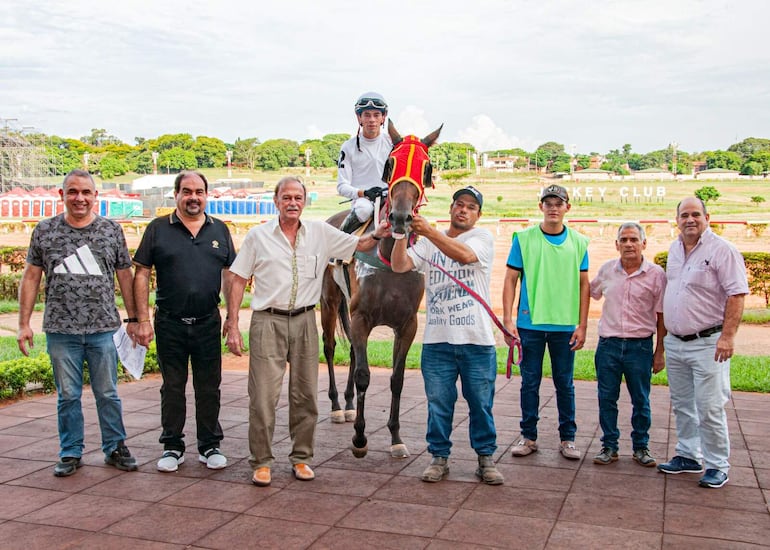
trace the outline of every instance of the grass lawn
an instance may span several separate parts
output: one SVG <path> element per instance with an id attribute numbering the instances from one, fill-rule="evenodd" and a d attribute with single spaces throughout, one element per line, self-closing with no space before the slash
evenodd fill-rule
<path id="1" fill-rule="evenodd" d="M 770 393 L 770 356 L 747 356 L 735 355 L 731 361 L 731 382 L 733 390 L 755 392 Z M 574 376 L 576 380 L 596 381 L 594 363 L 594 350 L 581 350 L 576 353 Z M 371 366 L 390 367 L 392 362 L 392 346 L 390 342 L 378 341 L 369 341 L 368 346 L 368 359 Z M 418 369 L 421 350 L 421 343 L 414 343 L 410 349 L 406 362 L 407 368 Z M 498 374 L 504 374 L 506 370 L 508 348 L 500 347 L 497 351 Z M 335 352 L 335 365 L 348 364 L 348 352 L 346 346 L 338 345 Z M 652 384 L 657 385 L 667 385 L 667 375 L 665 370 L 652 377 Z M 543 369 L 544 376 L 550 377 L 550 360 L 546 351 Z M 513 374 L 520 375 L 519 370 L 514 365 Z M 325 361 L 322 354 L 318 362 Z"/>

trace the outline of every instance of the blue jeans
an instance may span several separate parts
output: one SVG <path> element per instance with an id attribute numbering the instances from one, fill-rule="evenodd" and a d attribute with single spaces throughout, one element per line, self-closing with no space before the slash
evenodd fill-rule
<path id="1" fill-rule="evenodd" d="M 648 448 L 651 413 L 649 401 L 650 383 L 652 372 L 653 350 L 652 336 L 645 338 L 600 338 L 595 355 L 600 425 L 603 432 L 603 446 L 617 451 L 620 433 L 617 425 L 618 411 L 617 403 L 620 391 L 621 378 L 625 377 L 626 384 L 632 403 L 632 429 L 631 436 L 634 450 Z"/>
<path id="2" fill-rule="evenodd" d="M 471 446 L 478 455 L 492 455 L 496 450 L 496 432 L 492 412 L 496 375 L 496 352 L 494 346 L 467 345 L 454 345 L 447 343 L 423 344 L 421 360 L 421 368 L 428 404 L 428 418 L 426 439 L 428 443 L 428 452 L 437 457 L 448 457 L 452 446 L 450 439 L 452 430 L 454 410 L 458 395 L 456 382 L 459 374 L 462 386 L 462 394 L 469 406 L 469 433 Z"/>
<path id="3" fill-rule="evenodd" d="M 521 399 L 522 419 L 520 423 L 521 435 L 525 438 L 533 441 L 537 440 L 537 423 L 539 419 L 539 392 L 542 376 L 542 367 L 546 344 L 550 355 L 553 381 L 556 393 L 560 437 L 562 441 L 574 441 L 576 431 L 575 414 L 575 400 L 573 376 L 574 366 L 574 352 L 570 348 L 571 331 L 543 331 L 518 328 L 519 335 L 522 343 L 521 382 L 520 395 Z"/>
<path id="4" fill-rule="evenodd" d="M 118 442 L 126 438 L 122 417 L 122 406 L 117 391 L 117 353 L 113 340 L 114 331 L 100 333 L 79 335 L 47 333 L 47 350 L 51 360 L 58 395 L 57 406 L 60 443 L 60 457 L 81 457 L 84 447 L 84 423 L 81 403 L 84 363 L 88 365 L 91 388 L 95 397 L 102 442 L 102 449 L 106 456 L 117 448 Z"/>

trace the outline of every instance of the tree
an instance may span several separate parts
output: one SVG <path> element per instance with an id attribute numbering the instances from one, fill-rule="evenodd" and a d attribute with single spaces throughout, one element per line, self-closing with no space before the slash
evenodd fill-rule
<path id="1" fill-rule="evenodd" d="M 764 169 L 762 164 L 758 162 L 753 161 L 749 161 L 744 163 L 739 172 L 743 175 L 760 175 L 763 173 Z"/>
<path id="2" fill-rule="evenodd" d="M 762 172 L 770 172 L 770 151 L 759 151 L 752 154 L 747 160 L 747 162 L 754 162 L 758 163 L 762 165 Z"/>
<path id="3" fill-rule="evenodd" d="M 534 161 L 536 169 L 545 167 L 547 171 L 553 171 L 552 166 L 557 157 L 565 153 L 564 145 L 553 141 L 549 141 L 540 145 L 533 154 L 530 160 L 530 165 Z"/>
<path id="4" fill-rule="evenodd" d="M 706 160 L 708 169 L 717 168 L 732 170 L 740 170 L 743 161 L 742 156 L 735 152 L 718 150 L 706 153 Z"/>
<path id="5" fill-rule="evenodd" d="M 258 146 L 257 159 L 257 166 L 264 170 L 274 171 L 284 167 L 297 166 L 299 155 L 299 145 L 294 141 L 286 139 L 275 139 L 268 140 Z"/>
<path id="6" fill-rule="evenodd" d="M 560 172 L 566 173 L 570 172 L 570 167 L 571 159 L 570 154 L 564 153 L 557 156 L 553 161 L 551 167 L 551 171 L 555 173 Z"/>
<path id="7" fill-rule="evenodd" d="M 168 172 L 172 171 L 193 170 L 197 168 L 197 161 L 194 153 L 190 150 L 186 150 L 179 147 L 174 147 L 160 153 L 158 159 L 158 166 L 162 168 L 165 167 Z"/>
<path id="8" fill-rule="evenodd" d="M 351 137 L 350 134 L 340 133 L 334 133 L 332 134 L 327 134 L 323 136 L 322 141 L 323 146 L 326 150 L 328 155 L 334 162 L 336 164 L 342 144 Z"/>
<path id="9" fill-rule="evenodd" d="M 153 172 L 152 152 L 148 150 L 142 150 L 136 149 L 126 157 L 126 161 L 131 171 L 140 174 L 148 174 Z"/>
<path id="10" fill-rule="evenodd" d="M 184 133 L 178 134 L 164 134 L 155 139 L 151 139 L 146 142 L 148 150 L 160 152 L 177 147 L 186 150 L 191 150 L 193 143 L 192 134 Z"/>
<path id="11" fill-rule="evenodd" d="M 100 174 L 103 179 L 111 179 L 117 176 L 125 174 L 129 171 L 129 164 L 123 159 L 114 154 L 108 153 L 103 156 L 100 161 L 97 168 Z"/>
<path id="12" fill-rule="evenodd" d="M 761 151 L 770 151 L 770 139 L 758 138 L 750 137 L 728 147 L 727 151 L 738 153 L 743 159 L 747 159 L 754 154 Z"/>
<path id="13" fill-rule="evenodd" d="M 260 143 L 259 139 L 253 138 L 242 139 L 238 138 L 233 145 L 233 161 L 237 164 L 245 164 L 252 172 L 255 168 L 258 156 L 258 146 Z"/>
<path id="14" fill-rule="evenodd" d="M 577 156 L 576 154 L 577 166 L 583 169 L 589 169 L 591 160 L 591 155 L 578 154 Z"/>
<path id="15" fill-rule="evenodd" d="M 439 170 L 454 170 L 472 168 L 476 169 L 472 156 L 476 149 L 469 143 L 449 142 L 445 142 L 432 146 L 429 151 L 429 155 L 434 169 Z"/>
<path id="16" fill-rule="evenodd" d="M 712 200 L 717 201 L 721 195 L 721 194 L 715 187 L 711 186 L 704 186 L 694 191 L 694 195 L 705 203 L 707 203 Z"/>
<path id="17" fill-rule="evenodd" d="M 65 142 L 57 136 L 51 136 L 51 143 L 45 146 L 46 153 L 52 164 L 52 171 L 57 175 L 63 175 L 75 169 L 82 168 L 82 155 L 68 148 Z"/>
<path id="18" fill-rule="evenodd" d="M 306 157 L 306 150 L 310 149 L 311 153 L 309 160 L 309 165 L 314 168 L 326 168 L 335 166 L 335 163 L 338 155 L 330 156 L 329 149 L 324 141 L 316 139 L 314 140 L 307 140 L 302 143 L 299 148 L 300 157 Z"/>
<path id="19" fill-rule="evenodd" d="M 93 128 L 90 135 L 81 137 L 79 140 L 95 147 L 102 147 L 109 144 L 119 144 L 123 142 L 120 139 L 107 133 L 106 129 L 101 129 Z"/>
<path id="20" fill-rule="evenodd" d="M 192 144 L 191 149 L 196 158 L 198 167 L 203 168 L 216 168 L 224 166 L 226 162 L 226 155 L 227 147 L 221 139 L 204 136 L 198 136 Z"/>
<path id="21" fill-rule="evenodd" d="M 765 202 L 765 198 L 761 196 L 752 196 L 750 199 L 752 203 L 754 203 L 758 207 L 760 203 Z"/>

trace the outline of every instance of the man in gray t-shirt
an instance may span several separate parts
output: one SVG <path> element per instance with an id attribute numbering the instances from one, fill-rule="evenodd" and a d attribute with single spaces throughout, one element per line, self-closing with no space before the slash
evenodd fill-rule
<path id="1" fill-rule="evenodd" d="M 118 279 L 128 317 L 129 335 L 133 334 L 137 322 L 133 296 L 131 262 L 122 230 L 118 224 L 97 215 L 93 210 L 97 194 L 92 176 L 86 171 L 74 170 L 65 177 L 60 194 L 66 207 L 63 214 L 41 221 L 33 231 L 19 293 L 19 329 L 17 338 L 20 351 L 26 356 L 34 344 L 30 319 L 43 274 L 46 298 L 43 325 L 58 395 L 57 406 L 60 443 L 60 460 L 53 469 L 56 477 L 73 475 L 80 466 L 84 443 L 84 422 L 81 404 L 84 364 L 88 365 L 91 387 L 95 396 L 105 463 L 127 471 L 137 470 L 137 464 L 124 443 L 126 435 L 122 417 L 122 405 L 117 393 L 117 354 L 112 334 L 120 327 L 120 318 L 115 303 L 115 275 Z"/>

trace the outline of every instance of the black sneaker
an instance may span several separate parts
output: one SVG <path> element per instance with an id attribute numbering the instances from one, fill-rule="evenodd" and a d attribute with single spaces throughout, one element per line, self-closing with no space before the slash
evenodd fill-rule
<path id="1" fill-rule="evenodd" d="M 703 472 L 703 466 L 698 461 L 688 458 L 680 456 L 675 456 L 668 462 L 658 465 L 657 469 L 661 472 L 668 474 L 693 473 L 699 473 Z"/>
<path id="2" fill-rule="evenodd" d="M 125 445 L 123 441 L 119 441 L 116 448 L 109 456 L 105 456 L 104 462 L 121 470 L 128 471 L 133 471 L 137 470 L 137 466 L 135 458 L 131 456 L 129 449 Z"/>
<path id="3" fill-rule="evenodd" d="M 57 477 L 66 477 L 74 474 L 81 465 L 81 457 L 62 457 L 60 461 L 54 466 L 54 475 Z"/>

